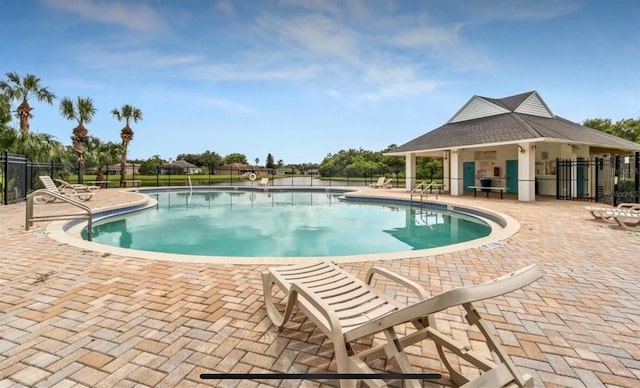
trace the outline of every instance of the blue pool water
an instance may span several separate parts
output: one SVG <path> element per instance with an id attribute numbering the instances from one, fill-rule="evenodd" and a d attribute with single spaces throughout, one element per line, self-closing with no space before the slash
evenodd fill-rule
<path id="1" fill-rule="evenodd" d="M 93 230 L 93 241 L 104 244 L 141 250 L 194 255 L 258 257 L 334 256 L 393 252 L 432 248 L 471 240 L 487 236 L 492 229 L 483 221 L 463 214 L 426 208 L 343 201 L 337 199 L 341 194 L 325 192 L 305 192 L 196 191 L 191 192 L 163 192 L 150 195 L 159 201 L 155 208 L 96 225 Z"/>

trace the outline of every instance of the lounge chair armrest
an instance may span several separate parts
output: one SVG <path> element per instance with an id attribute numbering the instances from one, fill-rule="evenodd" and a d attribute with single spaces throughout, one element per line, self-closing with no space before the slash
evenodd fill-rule
<path id="1" fill-rule="evenodd" d="M 409 289 L 415 293 L 419 299 L 424 299 L 429 297 L 430 295 L 422 286 L 415 282 L 405 277 L 381 267 L 374 266 L 368 270 L 365 280 L 368 285 L 371 285 L 372 278 L 376 273 L 387 278 L 393 280 Z"/>

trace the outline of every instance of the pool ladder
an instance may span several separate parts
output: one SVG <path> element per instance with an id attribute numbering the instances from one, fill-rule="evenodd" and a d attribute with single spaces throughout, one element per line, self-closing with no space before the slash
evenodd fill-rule
<path id="1" fill-rule="evenodd" d="M 423 182 L 419 184 L 411 191 L 411 201 L 413 202 L 414 193 L 416 195 L 420 194 L 420 203 L 422 203 L 424 199 L 428 199 L 428 196 L 432 189 L 436 187 L 436 183 L 431 181 L 428 185 L 426 182 Z M 438 195 L 436 192 L 435 197 L 436 195 L 436 200 L 438 199 Z"/>

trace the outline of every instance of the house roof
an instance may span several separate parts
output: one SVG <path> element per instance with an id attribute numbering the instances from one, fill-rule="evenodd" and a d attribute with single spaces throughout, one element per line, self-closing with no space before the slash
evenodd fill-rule
<path id="1" fill-rule="evenodd" d="M 178 160 L 174 162 L 162 164 L 160 167 L 167 168 L 171 168 L 169 167 L 176 168 L 198 168 L 197 166 L 186 161 L 182 160 Z"/>
<path id="2" fill-rule="evenodd" d="M 398 147 L 388 154 L 399 154 L 403 153 L 456 148 L 495 143 L 515 143 L 521 141 L 547 140 L 551 139 L 589 144 L 605 147 L 627 150 L 640 150 L 639 144 L 578 124 L 553 114 L 537 93 L 534 91 L 498 99 L 474 96 L 445 124 Z"/>

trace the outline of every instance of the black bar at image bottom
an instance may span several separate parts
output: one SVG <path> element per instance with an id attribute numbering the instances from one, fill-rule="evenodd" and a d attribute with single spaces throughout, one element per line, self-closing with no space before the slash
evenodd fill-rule
<path id="1" fill-rule="evenodd" d="M 200 379 L 240 380 L 246 379 L 257 380 L 267 380 L 271 379 L 278 380 L 296 380 L 300 379 L 307 380 L 351 380 L 355 379 L 360 380 L 407 380 L 411 379 L 420 380 L 436 380 L 441 378 L 441 374 L 431 374 L 417 373 L 413 374 L 393 373 L 369 374 L 346 373 L 340 374 L 315 373 L 309 374 L 289 374 L 285 373 L 281 374 L 275 373 L 204 373 L 200 375 Z"/>

